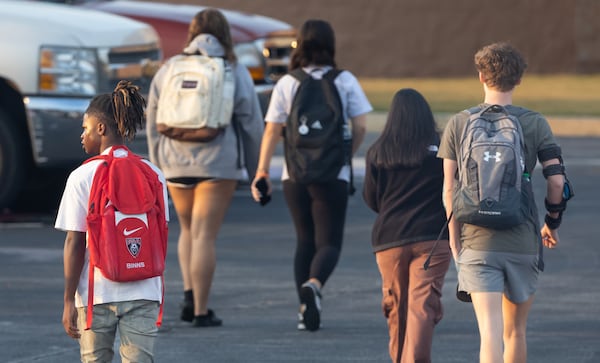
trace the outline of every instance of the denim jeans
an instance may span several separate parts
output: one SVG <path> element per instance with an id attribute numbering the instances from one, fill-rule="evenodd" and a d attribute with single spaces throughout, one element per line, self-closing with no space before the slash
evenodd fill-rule
<path id="1" fill-rule="evenodd" d="M 93 312 L 93 322 L 90 330 L 84 330 L 86 325 L 86 307 L 78 308 L 78 327 L 81 333 L 80 344 L 81 361 L 85 363 L 111 363 L 114 353 L 113 349 L 117 330 L 120 338 L 120 346 L 119 351 L 123 363 L 134 362 L 153 362 L 153 349 L 158 330 L 156 323 L 159 310 L 159 303 L 155 301 L 141 300 L 117 302 L 94 305 Z"/>

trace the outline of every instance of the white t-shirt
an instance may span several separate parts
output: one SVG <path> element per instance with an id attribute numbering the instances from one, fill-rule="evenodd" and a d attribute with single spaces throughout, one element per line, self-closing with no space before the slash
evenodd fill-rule
<path id="1" fill-rule="evenodd" d="M 102 161 L 96 160 L 81 165 L 70 174 L 62 197 L 55 224 L 56 229 L 67 231 L 87 232 L 86 221 L 89 197 L 95 172 Z M 138 281 L 122 283 L 109 280 L 104 277 L 99 269 L 95 267 L 94 276 L 94 305 L 103 303 L 138 300 L 162 301 L 162 286 L 160 277 L 156 277 Z M 76 307 L 87 306 L 88 290 L 89 252 L 86 248 L 85 260 L 75 296 Z M 163 186 L 163 194 L 166 220 L 169 220 L 168 199 L 165 179 L 161 171 L 154 165 L 144 160 L 156 173 Z M 119 157 L 127 156 L 118 150 L 114 156 Z M 112 148 L 108 148 L 101 154 L 108 154 Z"/>
<path id="2" fill-rule="evenodd" d="M 334 82 L 338 90 L 342 104 L 345 123 L 344 127 L 345 139 L 351 139 L 351 132 L 349 126 L 349 119 L 372 111 L 372 107 L 355 76 L 350 71 L 344 71 L 337 76 Z M 293 99 L 300 84 L 299 80 L 288 74 L 280 79 L 275 86 L 272 93 L 269 105 L 265 118 L 265 122 L 281 123 L 285 123 L 291 111 Z M 331 65 L 321 67 L 309 66 L 302 69 L 316 79 L 321 79 L 324 73 L 332 69 Z M 338 179 L 349 181 L 350 171 L 349 166 L 344 166 L 338 175 Z M 284 162 L 282 173 L 282 180 L 288 179 L 287 167 Z"/>

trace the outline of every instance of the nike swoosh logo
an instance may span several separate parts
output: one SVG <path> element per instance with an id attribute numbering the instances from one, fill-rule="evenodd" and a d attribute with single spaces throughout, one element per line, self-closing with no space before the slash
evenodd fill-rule
<path id="1" fill-rule="evenodd" d="M 136 228 L 132 230 L 127 230 L 126 227 L 123 231 L 124 236 L 128 236 L 142 229 L 144 227 L 140 227 Z"/>

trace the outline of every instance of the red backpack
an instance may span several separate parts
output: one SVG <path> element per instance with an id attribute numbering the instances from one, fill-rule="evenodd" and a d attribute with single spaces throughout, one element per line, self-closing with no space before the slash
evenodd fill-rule
<path id="1" fill-rule="evenodd" d="M 165 209 L 162 184 L 156 173 L 146 162 L 123 146 L 114 146 L 108 155 L 99 155 L 84 161 L 103 160 L 96 170 L 90 193 L 87 220 L 88 246 L 90 258 L 88 282 L 87 331 L 91 326 L 92 322 L 94 283 L 94 267 L 98 267 L 105 278 L 118 282 L 128 282 L 146 279 L 163 275 L 167 250 L 168 228 L 165 216 Z M 163 309 L 162 303 L 156 325 L 161 326 Z M 163 298 L 164 296 L 164 278 L 163 280 Z"/>

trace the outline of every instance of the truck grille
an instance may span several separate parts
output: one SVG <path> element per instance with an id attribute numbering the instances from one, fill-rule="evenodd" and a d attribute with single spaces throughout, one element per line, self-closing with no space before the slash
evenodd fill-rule
<path id="1" fill-rule="evenodd" d="M 111 92 L 119 81 L 124 79 L 129 80 L 140 87 L 143 94 L 147 95 L 152 78 L 160 66 L 162 55 L 160 50 L 156 44 L 143 45 L 115 48 L 101 50 L 99 55 L 100 59 L 103 64 L 104 73 L 100 77 L 100 93 Z"/>
<path id="2" fill-rule="evenodd" d="M 268 83 L 275 83 L 280 78 L 287 73 L 292 50 L 296 40 L 294 33 L 287 33 L 285 34 L 274 34 L 265 40 L 263 56 L 265 54 L 265 81 Z"/>

